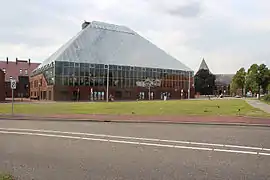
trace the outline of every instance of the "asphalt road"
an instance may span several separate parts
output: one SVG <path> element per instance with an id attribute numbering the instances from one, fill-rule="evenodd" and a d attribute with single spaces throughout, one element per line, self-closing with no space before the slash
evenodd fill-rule
<path id="1" fill-rule="evenodd" d="M 166 180 L 175 179 L 264 179 L 270 179 L 270 129 L 261 127 L 250 127 L 199 125 L 146 124 L 120 123 L 55 122 L 25 121 L 10 121 L 0 120 L 0 171 L 9 172 L 21 179 L 52 180 L 109 179 L 162 179 Z"/>

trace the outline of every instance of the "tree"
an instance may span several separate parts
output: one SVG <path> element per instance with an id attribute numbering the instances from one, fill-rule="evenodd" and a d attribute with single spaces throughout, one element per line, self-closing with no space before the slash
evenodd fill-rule
<path id="1" fill-rule="evenodd" d="M 230 84 L 230 93 L 231 95 L 235 95 L 237 91 L 238 87 L 237 89 L 237 86 L 233 80 Z"/>
<path id="2" fill-rule="evenodd" d="M 262 87 L 263 93 L 266 93 L 267 88 L 269 84 L 270 77 L 269 70 L 265 64 L 261 64 L 258 69 L 257 83 L 258 83 L 259 89 L 259 93 L 260 95 L 260 90 Z"/>
<path id="3" fill-rule="evenodd" d="M 246 73 L 244 68 L 241 68 L 241 69 L 237 71 L 237 72 L 233 78 L 233 86 L 236 88 L 241 88 L 242 90 L 242 94 L 244 94 L 244 90 L 246 83 Z"/>
<path id="4" fill-rule="evenodd" d="M 267 91 L 269 95 L 270 87 L 270 82 L 268 86 L 267 87 Z"/>
<path id="5" fill-rule="evenodd" d="M 270 71 L 265 64 L 257 65 L 258 64 L 254 64 L 249 68 L 247 76 L 247 87 L 248 89 L 254 91 L 252 92 L 256 92 L 260 95 L 261 91 L 260 93 L 261 89 L 262 89 L 265 94 L 266 92 L 269 84 L 270 78 Z"/>
<path id="6" fill-rule="evenodd" d="M 253 64 L 248 70 L 247 74 L 246 83 L 246 90 L 248 91 L 259 93 L 259 88 L 258 88 L 259 86 L 257 81 L 258 71 L 259 66 L 257 64 Z"/>
<path id="7" fill-rule="evenodd" d="M 213 94 L 215 86 L 215 76 L 208 71 L 210 70 L 200 69 L 195 76 L 195 91 L 198 92 L 203 95 L 208 95 Z"/>

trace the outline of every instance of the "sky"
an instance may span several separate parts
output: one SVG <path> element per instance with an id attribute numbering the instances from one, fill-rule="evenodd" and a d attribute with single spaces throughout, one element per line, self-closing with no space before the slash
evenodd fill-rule
<path id="1" fill-rule="evenodd" d="M 197 72 L 203 57 L 206 61 L 212 73 L 234 73 L 242 67 L 248 68 L 252 63 L 264 63 L 270 67 L 270 0 L 124 0 L 10 0 L 1 2 L 0 11 L 0 59 L 4 60 L 7 57 L 12 60 L 17 57 L 20 59 L 26 59 L 30 58 L 32 61 L 41 62 L 55 52 L 58 48 L 81 30 L 81 25 L 84 20 L 89 21 L 102 21 L 115 24 L 128 26 L 153 43 Z"/>

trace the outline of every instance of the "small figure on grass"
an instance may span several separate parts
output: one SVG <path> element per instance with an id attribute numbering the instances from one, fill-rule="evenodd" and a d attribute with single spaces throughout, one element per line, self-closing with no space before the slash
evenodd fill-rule
<path id="1" fill-rule="evenodd" d="M 114 101 L 114 98 L 111 93 L 109 96 L 109 101 L 112 102 Z"/>

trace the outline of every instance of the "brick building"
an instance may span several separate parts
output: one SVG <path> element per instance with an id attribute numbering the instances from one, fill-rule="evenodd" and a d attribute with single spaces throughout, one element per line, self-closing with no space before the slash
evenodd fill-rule
<path id="1" fill-rule="evenodd" d="M 6 101 L 5 100 L 5 74 L 0 68 L 0 102 Z"/>
<path id="2" fill-rule="evenodd" d="M 43 62 L 38 68 L 34 70 L 30 80 L 31 97 L 34 98 L 50 100 L 66 100 L 101 101 L 107 99 L 107 92 L 113 96 L 117 100 L 154 99 L 162 99 L 166 95 L 168 98 L 175 99 L 194 97 L 194 91 L 193 80 L 194 72 L 189 68 L 162 50 L 127 27 L 99 22 L 84 22 L 80 32 Z M 149 93 L 148 85 L 152 86 Z"/>
<path id="3" fill-rule="evenodd" d="M 19 60 L 17 57 L 15 61 L 9 61 L 9 60 L 7 57 L 5 61 L 0 61 L 0 68 L 5 74 L 5 91 L 4 93 L 6 97 L 10 98 L 12 95 L 12 91 L 10 87 L 10 79 L 15 79 L 17 83 L 17 88 L 14 92 L 14 97 L 22 97 L 26 98 L 29 97 L 30 88 L 29 83 L 29 76 L 32 71 L 39 66 L 40 63 L 32 63 L 29 58 L 29 60 Z"/>
<path id="4" fill-rule="evenodd" d="M 215 89 L 214 94 L 217 95 L 223 94 L 224 95 L 230 95 L 230 85 L 234 76 L 234 74 L 214 74 L 215 76 Z M 208 71 L 212 74 L 205 60 L 203 59 L 200 65 L 199 70 L 203 69 Z"/>

